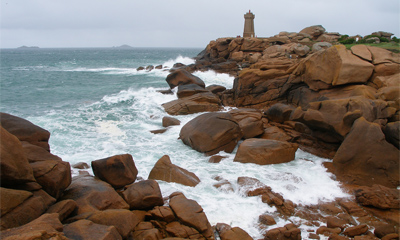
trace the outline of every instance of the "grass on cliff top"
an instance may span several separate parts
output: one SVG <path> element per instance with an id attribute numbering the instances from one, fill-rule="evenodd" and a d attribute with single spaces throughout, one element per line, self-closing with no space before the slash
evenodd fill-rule
<path id="1" fill-rule="evenodd" d="M 363 43 L 363 45 L 373 46 L 383 48 L 396 53 L 400 53 L 400 43 L 390 42 L 386 42 L 382 43 L 378 43 L 380 44 L 372 43 Z M 345 44 L 346 48 L 349 49 L 353 46 L 359 44 L 353 43 L 355 44 Z"/>

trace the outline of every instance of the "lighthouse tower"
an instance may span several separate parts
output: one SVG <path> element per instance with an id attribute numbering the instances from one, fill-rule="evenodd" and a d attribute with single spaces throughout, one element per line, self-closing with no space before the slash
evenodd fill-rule
<path id="1" fill-rule="evenodd" d="M 249 9 L 249 12 L 244 15 L 245 20 L 244 29 L 243 37 L 255 37 L 254 26 L 254 20 L 255 16 Z"/>

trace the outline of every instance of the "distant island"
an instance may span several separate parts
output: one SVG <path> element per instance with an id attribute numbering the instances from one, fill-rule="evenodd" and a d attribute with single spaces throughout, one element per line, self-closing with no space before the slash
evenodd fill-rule
<path id="1" fill-rule="evenodd" d="M 36 46 L 20 46 L 22 47 L 18 47 L 18 49 L 37 49 L 40 47 Z"/>
<path id="2" fill-rule="evenodd" d="M 115 46 L 112 48 L 123 48 L 124 49 L 129 48 L 133 48 L 133 47 L 125 44 L 120 46 L 115 47 Z"/>

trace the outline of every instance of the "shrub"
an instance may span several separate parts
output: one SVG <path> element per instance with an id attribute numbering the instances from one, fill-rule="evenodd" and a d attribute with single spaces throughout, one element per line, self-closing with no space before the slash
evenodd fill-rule
<path id="1" fill-rule="evenodd" d="M 393 37 L 392 40 L 393 41 L 397 43 L 400 43 L 400 39 L 396 37 Z"/>
<path id="2" fill-rule="evenodd" d="M 349 37 L 349 35 L 343 35 L 337 40 L 340 42 L 348 39 Z"/>
<path id="3" fill-rule="evenodd" d="M 351 44 L 355 43 L 356 40 L 352 38 L 349 38 L 341 41 L 338 41 L 342 44 Z"/>

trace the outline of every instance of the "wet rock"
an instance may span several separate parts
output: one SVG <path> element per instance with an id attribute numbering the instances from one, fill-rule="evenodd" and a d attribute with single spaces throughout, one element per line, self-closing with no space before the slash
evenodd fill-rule
<path id="1" fill-rule="evenodd" d="M 205 113 L 191 120 L 181 129 L 180 138 L 184 143 L 194 149 L 207 155 L 212 155 L 222 151 L 228 152 L 228 153 L 232 152 L 243 135 L 239 125 L 229 113 Z"/>
<path id="2" fill-rule="evenodd" d="M 109 239 L 122 240 L 122 237 L 114 226 L 108 226 L 94 223 L 88 220 L 80 220 L 64 226 L 64 232 L 65 236 L 71 239 L 95 240 L 105 240 Z"/>
<path id="3" fill-rule="evenodd" d="M 58 202 L 50 207 L 46 212 L 47 213 L 58 213 L 60 221 L 63 221 L 78 207 L 76 202 L 74 200 L 68 199 L 69 200 L 65 200 Z"/>
<path id="4" fill-rule="evenodd" d="M 240 109 L 236 109 L 229 111 L 229 112 L 238 123 L 243 133 L 243 138 L 246 139 L 255 137 L 261 135 L 264 131 L 262 119 L 262 115 L 261 111 L 254 109 L 249 109 L 244 108 Z"/>
<path id="5" fill-rule="evenodd" d="M 400 151 L 385 140 L 385 136 L 378 124 L 371 123 L 367 121 L 362 117 L 354 122 L 355 123 L 338 150 L 333 160 L 335 168 L 335 173 L 339 180 L 359 185 L 370 186 L 374 184 L 378 184 L 395 189 L 399 184 L 399 163 Z"/>
<path id="6" fill-rule="evenodd" d="M 220 100 L 216 95 L 209 92 L 205 92 L 203 93 L 198 93 L 188 97 L 182 98 L 175 100 L 162 104 L 163 107 L 168 114 L 173 115 L 184 115 L 202 112 L 213 112 L 221 110 L 221 104 Z"/>
<path id="7" fill-rule="evenodd" d="M 54 213 L 52 214 L 45 214 L 34 220 L 24 225 L 19 227 L 6 230 L 1 232 L 1 239 L 8 240 L 20 240 L 43 239 L 52 239 L 67 240 L 63 233 L 63 226 L 58 218 L 58 214 Z"/>
<path id="8" fill-rule="evenodd" d="M 180 98 L 188 97 L 198 93 L 208 92 L 208 90 L 206 90 L 202 87 L 196 84 L 184 84 L 186 85 L 182 85 L 178 86 L 177 97 Z"/>
<path id="9" fill-rule="evenodd" d="M 395 226 L 390 224 L 383 224 L 378 226 L 377 226 L 374 231 L 375 236 L 379 238 L 382 238 L 388 235 L 393 233 L 397 233 Z"/>
<path id="10" fill-rule="evenodd" d="M 319 235 L 326 235 L 328 236 L 334 234 L 340 234 L 342 232 L 341 228 L 337 227 L 333 228 L 324 226 L 322 226 L 318 228 L 316 232 Z"/>
<path id="11" fill-rule="evenodd" d="M 363 225 L 353 226 L 355 227 L 350 227 L 346 228 L 343 234 L 350 237 L 353 237 L 361 235 L 367 232 L 368 230 L 368 226 L 364 224 Z"/>
<path id="12" fill-rule="evenodd" d="M 150 132 L 154 134 L 160 134 L 164 133 L 169 129 L 165 128 L 163 129 L 151 130 Z"/>
<path id="13" fill-rule="evenodd" d="M 268 226 L 275 225 L 276 223 L 275 219 L 272 216 L 265 214 L 261 215 L 260 214 L 258 222 L 260 223 Z"/>
<path id="14" fill-rule="evenodd" d="M 400 209 L 400 190 L 393 188 L 389 188 L 379 185 L 374 185 L 371 187 L 361 187 L 355 190 L 356 201 L 360 204 L 364 206 L 370 206 L 381 209 Z"/>
<path id="15" fill-rule="evenodd" d="M 150 173 L 148 178 L 153 179 L 160 180 L 168 182 L 175 182 L 183 185 L 195 187 L 200 181 L 200 180 L 195 174 L 184 169 L 176 165 L 172 164 L 172 163 L 168 155 L 165 155 L 157 161 Z"/>
<path id="16" fill-rule="evenodd" d="M 6 130 L 2 127 L 0 127 L 1 138 L 0 147 L 1 145 L 0 160 L 0 169 L 1 173 L 0 178 L 2 186 L 12 186 L 29 182 L 34 182 L 35 180 L 32 168 L 29 164 L 28 160 L 25 155 L 21 144 L 17 137 L 11 134 Z"/>
<path id="17" fill-rule="evenodd" d="M 227 224 L 221 223 L 217 223 L 216 225 L 216 229 L 219 235 L 221 240 L 251 240 L 253 239 L 249 234 L 239 227 L 233 227 L 233 228 Z"/>
<path id="18" fill-rule="evenodd" d="M 204 212 L 200 205 L 195 201 L 187 198 L 182 194 L 173 196 L 170 200 L 169 204 L 171 208 L 180 222 L 186 225 L 194 228 L 200 233 L 207 239 L 214 239 L 213 231 L 209 222 Z"/>
<path id="19" fill-rule="evenodd" d="M 340 228 L 342 231 L 345 228 L 348 223 L 348 222 L 344 220 L 337 217 L 330 216 L 326 218 L 327 223 L 327 227 L 330 228 Z"/>
<path id="20" fill-rule="evenodd" d="M 79 175 L 81 176 L 74 177 L 70 186 L 64 191 L 63 200 L 67 199 L 71 199 L 75 201 L 79 206 L 76 212 L 77 215 L 90 212 L 95 212 L 100 210 L 113 209 L 129 209 L 129 205 L 118 194 L 111 185 L 107 183 L 97 179 L 91 176 L 83 175 Z"/>
<path id="21" fill-rule="evenodd" d="M 95 176 L 104 181 L 109 183 L 115 188 L 121 188 L 129 184 L 133 183 L 136 179 L 138 172 L 133 159 L 130 154 L 124 154 L 122 155 L 117 155 L 103 159 L 96 160 L 91 162 L 92 168 Z"/>
<path id="22" fill-rule="evenodd" d="M 165 127 L 180 125 L 181 121 L 177 119 L 172 117 L 164 116 L 162 120 L 162 126 Z"/>
<path id="23" fill-rule="evenodd" d="M 266 233 L 265 238 L 267 240 L 301 240 L 301 231 L 297 227 L 292 224 L 288 224 L 283 227 L 275 228 L 270 230 Z"/>
<path id="24" fill-rule="evenodd" d="M 2 127 L 10 133 L 14 135 L 21 141 L 25 141 L 43 148 L 50 152 L 50 148 L 48 142 L 50 135 L 48 131 L 34 124 L 27 120 L 8 114 L 4 113 L 0 113 L 0 119 Z"/>
<path id="25" fill-rule="evenodd" d="M 399 149 L 400 149 L 400 121 L 395 121 L 397 122 L 392 122 L 387 124 L 384 128 L 383 131 L 385 135 L 386 140 L 392 144 Z"/>
<path id="26" fill-rule="evenodd" d="M 222 158 L 223 159 L 228 157 L 223 156 L 216 155 L 212 156 L 211 156 L 208 162 L 213 163 L 217 163 L 221 162 Z"/>
<path id="27" fill-rule="evenodd" d="M 161 206 L 164 204 L 162 196 L 161 191 L 158 184 L 155 180 L 150 179 L 131 184 L 127 188 L 122 194 L 123 197 L 129 205 L 131 210 L 132 209 L 140 210 L 145 209 L 151 209 L 157 206 Z"/>
<path id="28" fill-rule="evenodd" d="M 235 157 L 233 162 L 252 163 L 262 165 L 283 163 L 292 161 L 295 157 L 295 153 L 298 148 L 296 144 L 274 140 L 262 139 L 247 139 L 241 143 L 238 149 Z"/>
<path id="29" fill-rule="evenodd" d="M 166 80 L 171 89 L 172 89 L 180 85 L 190 84 L 194 84 L 198 85 L 203 88 L 205 88 L 205 83 L 199 78 L 195 76 L 187 71 L 183 69 L 178 69 L 174 71 L 167 76 Z"/>

